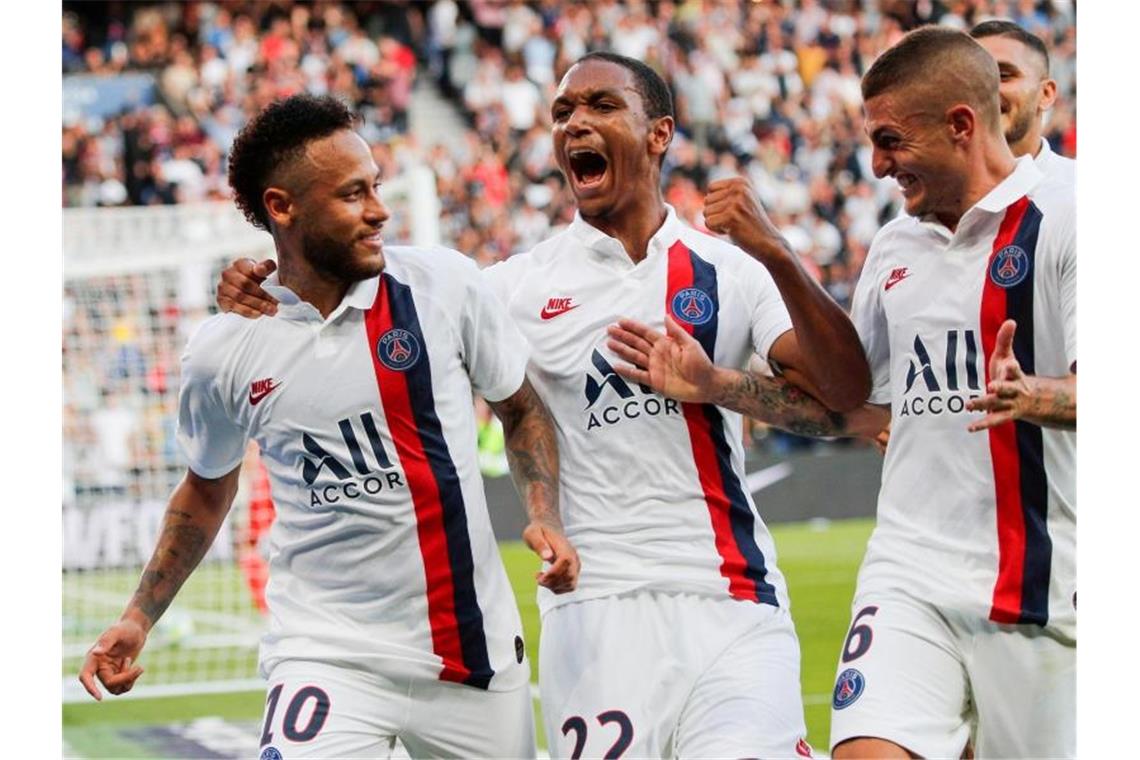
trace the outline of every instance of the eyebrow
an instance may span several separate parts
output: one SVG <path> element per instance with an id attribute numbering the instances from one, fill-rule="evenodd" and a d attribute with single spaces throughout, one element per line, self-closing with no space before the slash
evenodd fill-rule
<path id="1" fill-rule="evenodd" d="M 591 89 L 584 91 L 578 99 L 588 102 L 594 102 L 606 97 L 612 97 L 620 100 L 624 103 L 626 99 L 623 94 L 623 90 L 630 89 L 634 89 L 628 85 L 620 88 L 607 87 Z M 552 108 L 560 104 L 571 103 L 574 99 L 564 94 L 555 98 L 552 104 Z"/>
<path id="2" fill-rule="evenodd" d="M 372 183 L 363 177 L 359 177 L 353 178 L 342 183 L 336 187 L 336 192 L 342 192 L 362 186 L 367 186 L 381 181 L 383 177 L 383 171 L 378 168 L 373 176 Z"/>

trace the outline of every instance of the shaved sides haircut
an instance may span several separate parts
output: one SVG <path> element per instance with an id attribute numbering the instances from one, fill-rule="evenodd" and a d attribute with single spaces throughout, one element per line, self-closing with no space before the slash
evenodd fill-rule
<path id="1" fill-rule="evenodd" d="M 918 101 L 931 110 L 939 113 L 954 104 L 963 103 L 974 109 L 981 121 L 997 133 L 1001 133 L 999 95 L 1000 74 L 997 63 L 990 54 L 965 32 L 930 26 L 917 29 L 909 33 L 875 60 L 862 79 L 862 93 L 864 102 L 888 92 L 910 91 L 919 96 Z"/>
<path id="2" fill-rule="evenodd" d="M 231 149 L 228 166 L 228 181 L 234 192 L 235 203 L 251 224 L 266 231 L 270 230 L 269 216 L 262 199 L 265 189 L 275 183 L 282 181 L 293 163 L 302 155 L 309 143 L 329 136 L 340 130 L 353 129 L 356 123 L 356 116 L 343 102 L 332 96 L 315 96 L 308 94 L 298 94 L 283 100 L 275 101 L 254 117 L 238 132 Z"/>

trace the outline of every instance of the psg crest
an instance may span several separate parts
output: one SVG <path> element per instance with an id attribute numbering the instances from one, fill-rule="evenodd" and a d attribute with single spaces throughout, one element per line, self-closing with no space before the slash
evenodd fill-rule
<path id="1" fill-rule="evenodd" d="M 282 756 L 279 750 L 272 746 L 268 746 L 260 754 L 259 760 L 282 760 Z"/>
<path id="2" fill-rule="evenodd" d="M 691 325 L 703 325 L 713 317 L 713 306 L 711 298 L 702 290 L 695 288 L 686 288 L 677 292 L 671 301 L 671 311 L 675 318 Z"/>
<path id="3" fill-rule="evenodd" d="M 404 371 L 414 365 L 420 356 L 421 348 L 418 340 L 414 334 L 402 328 L 393 328 L 387 332 L 378 340 L 376 348 L 378 360 L 392 371 Z"/>
<path id="4" fill-rule="evenodd" d="M 1027 277 L 1030 267 L 1029 257 L 1023 249 L 1015 245 L 1009 245 L 999 250 L 990 266 L 989 275 L 994 284 L 1007 289 L 1018 285 Z"/>
<path id="5" fill-rule="evenodd" d="M 865 680 L 860 670 L 849 668 L 841 673 L 837 680 L 833 696 L 833 705 L 835 709 L 843 709 L 856 701 L 864 691 Z"/>

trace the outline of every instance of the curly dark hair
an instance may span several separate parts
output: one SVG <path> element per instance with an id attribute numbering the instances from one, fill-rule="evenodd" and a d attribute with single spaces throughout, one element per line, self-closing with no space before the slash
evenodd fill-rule
<path id="1" fill-rule="evenodd" d="M 235 138 L 228 161 L 228 181 L 234 192 L 235 203 L 250 223 L 269 232 L 269 218 L 261 197 L 274 173 L 282 164 L 298 157 L 309 142 L 326 137 L 340 130 L 355 128 L 356 117 L 346 104 L 334 97 L 300 94 L 271 103 L 243 127 Z"/>

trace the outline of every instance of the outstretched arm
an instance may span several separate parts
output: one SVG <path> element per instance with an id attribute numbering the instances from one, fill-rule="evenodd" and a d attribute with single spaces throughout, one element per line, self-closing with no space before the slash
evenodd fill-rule
<path id="1" fill-rule="evenodd" d="M 615 366 L 615 370 L 627 379 L 650 386 L 662 394 L 681 401 L 715 404 L 800 435 L 820 437 L 843 436 L 873 437 L 890 421 L 889 409 L 867 404 L 845 413 L 832 411 L 794 384 L 782 378 L 765 376 L 758 373 L 714 366 L 697 341 L 666 315 L 666 334 L 662 334 L 639 322 L 624 319 L 609 328 L 609 348 L 631 364 Z"/>
<path id="2" fill-rule="evenodd" d="M 1017 322 L 1007 319 L 999 329 L 989 367 L 990 377 L 986 395 L 968 402 L 967 410 L 987 412 L 986 417 L 968 426 L 971 432 L 981 431 L 1018 419 L 1041 426 L 1072 430 L 1076 430 L 1076 372 L 1060 378 L 1040 377 L 1025 374 L 1012 351 Z"/>
<path id="3" fill-rule="evenodd" d="M 197 566 L 213 541 L 231 505 L 238 486 L 239 467 L 218 479 L 206 479 L 189 472 L 173 493 L 168 504 L 157 545 L 143 573 L 137 588 L 118 622 L 106 630 L 88 652 L 78 678 L 96 701 L 103 697 L 95 682 L 96 677 L 113 695 L 128 692 L 143 671 L 133 664 L 145 643 L 148 633 L 168 607 L 186 579 Z"/>
<path id="4" fill-rule="evenodd" d="M 559 482 L 559 466 L 554 424 L 549 412 L 527 379 L 512 396 L 497 402 L 487 402 L 503 424 L 507 456 L 514 481 L 525 506 L 530 521 L 523 533 L 524 542 L 550 566 L 536 575 L 538 583 L 559 594 L 575 589 L 579 570 L 579 561 L 576 551 L 565 536 L 558 508 Z"/>
<path id="5" fill-rule="evenodd" d="M 797 370 L 806 381 L 802 385 L 811 389 L 830 409 L 850 411 L 865 403 L 871 388 L 870 371 L 858 334 L 846 313 L 806 271 L 786 241 L 768 217 L 747 180 L 737 177 L 710 183 L 704 209 L 705 223 L 710 230 L 727 234 L 734 243 L 765 266 L 775 282 L 791 317 L 794 332 L 780 337 L 771 348 L 769 355 L 783 366 Z"/>

